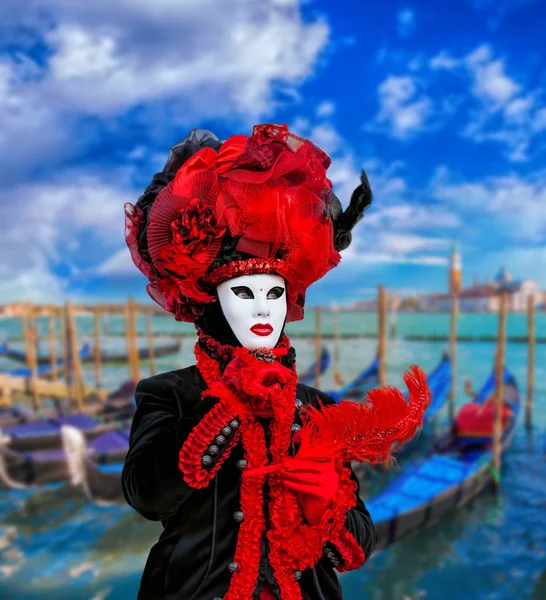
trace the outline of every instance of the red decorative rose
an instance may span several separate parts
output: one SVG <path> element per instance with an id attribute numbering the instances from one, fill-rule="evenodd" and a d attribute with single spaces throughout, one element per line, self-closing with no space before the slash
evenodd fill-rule
<path id="1" fill-rule="evenodd" d="M 218 226 L 214 213 L 211 207 L 204 205 L 198 198 L 192 199 L 185 210 L 181 210 L 177 219 L 171 223 L 171 229 L 173 236 L 173 243 L 177 245 L 177 251 L 190 254 L 198 262 L 211 262 L 218 251 L 218 245 L 216 241 L 220 239 L 226 231 L 226 227 Z"/>

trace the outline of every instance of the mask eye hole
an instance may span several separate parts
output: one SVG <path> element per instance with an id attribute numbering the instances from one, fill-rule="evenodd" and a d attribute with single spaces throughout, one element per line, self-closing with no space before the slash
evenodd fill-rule
<path id="1" fill-rule="evenodd" d="M 232 287 L 231 290 L 236 296 L 242 299 L 253 299 L 254 295 L 251 289 L 246 286 L 235 286 L 237 287 Z"/>
<path id="2" fill-rule="evenodd" d="M 280 286 L 276 286 L 269 291 L 267 297 L 268 300 L 272 300 L 280 298 L 284 294 L 285 290 L 284 288 Z"/>

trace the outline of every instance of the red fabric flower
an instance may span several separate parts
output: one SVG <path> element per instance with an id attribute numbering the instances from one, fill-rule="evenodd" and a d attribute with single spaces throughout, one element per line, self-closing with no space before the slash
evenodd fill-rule
<path id="1" fill-rule="evenodd" d="M 323 277 L 326 273 L 340 262 L 341 256 L 333 247 L 333 228 L 331 220 L 327 220 L 323 223 L 317 223 L 316 220 L 306 219 L 301 222 L 301 228 L 293 235 L 291 249 L 285 258 L 286 263 L 296 274 L 296 279 L 306 288 L 312 283 Z"/>
<path id="2" fill-rule="evenodd" d="M 311 221 L 313 225 L 326 221 L 324 199 L 331 191 L 331 182 L 325 175 L 331 159 L 311 143 L 291 134 L 285 126 L 256 126 L 243 152 L 219 179 L 222 188 L 217 201 L 216 214 L 219 222 L 228 226 L 232 237 L 242 236 L 237 249 L 263 258 L 271 258 L 284 249 L 288 248 L 294 240 Z M 319 268 L 324 274 L 328 268 Z"/>
<path id="3" fill-rule="evenodd" d="M 226 231 L 226 227 L 221 227 L 217 225 L 216 218 L 211 207 L 207 206 L 203 206 L 202 202 L 197 198 L 190 201 L 185 210 L 181 210 L 177 219 L 171 223 L 171 228 L 173 236 L 173 243 L 177 245 L 177 250 L 191 254 L 196 261 L 201 262 L 207 262 L 207 259 L 211 253 L 207 252 L 212 247 L 218 246 L 216 241 L 223 236 Z M 215 248 L 213 259 L 219 249 Z"/>
<path id="4" fill-rule="evenodd" d="M 177 173 L 173 183 L 173 194 L 189 197 L 204 197 L 199 193 L 202 182 L 202 174 L 208 171 L 216 176 L 222 173 L 231 166 L 233 162 L 244 150 L 248 137 L 244 135 L 236 135 L 231 137 L 223 143 L 218 154 L 214 149 L 207 147 L 200 150 L 184 163 Z"/>

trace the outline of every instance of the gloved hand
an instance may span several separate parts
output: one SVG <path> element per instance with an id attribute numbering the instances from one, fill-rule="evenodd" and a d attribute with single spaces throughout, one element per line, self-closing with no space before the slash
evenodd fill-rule
<path id="1" fill-rule="evenodd" d="M 296 458 L 287 458 L 283 464 L 281 472 L 285 485 L 298 493 L 298 499 L 306 519 L 312 526 L 319 523 L 321 518 L 339 489 L 339 477 L 335 469 L 334 460 L 324 461 L 305 460 Z"/>

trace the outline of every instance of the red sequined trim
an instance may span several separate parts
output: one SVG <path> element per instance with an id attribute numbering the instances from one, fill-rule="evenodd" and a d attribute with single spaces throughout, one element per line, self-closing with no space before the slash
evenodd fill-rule
<path id="1" fill-rule="evenodd" d="M 206 281 L 212 285 L 217 285 L 222 282 L 240 276 L 261 273 L 277 273 L 285 278 L 288 268 L 285 262 L 281 259 L 267 259 L 251 258 L 244 260 L 231 262 L 221 266 L 211 271 L 206 277 Z"/>

